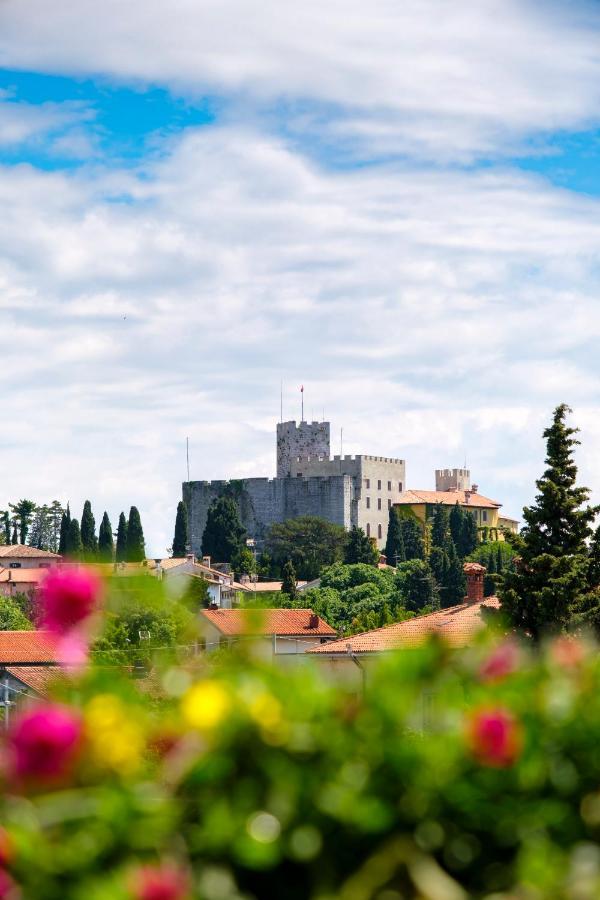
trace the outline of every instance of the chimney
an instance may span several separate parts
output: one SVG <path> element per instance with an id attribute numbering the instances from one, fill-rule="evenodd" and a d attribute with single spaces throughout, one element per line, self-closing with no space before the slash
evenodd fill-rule
<path id="1" fill-rule="evenodd" d="M 202 565 L 209 568 L 211 567 L 211 557 L 209 556 L 203 556 L 202 559 Z"/>
<path id="2" fill-rule="evenodd" d="M 471 490 L 465 490 L 465 504 L 469 504 L 470 503 L 471 495 Z"/>
<path id="3" fill-rule="evenodd" d="M 485 567 L 475 562 L 469 562 L 464 564 L 464 572 L 466 576 L 467 588 L 466 602 L 470 604 L 484 601 L 484 578 L 486 571 Z"/>
<path id="4" fill-rule="evenodd" d="M 478 492 L 478 484 L 472 484 L 472 489 L 473 493 L 477 494 Z"/>
<path id="5" fill-rule="evenodd" d="M 309 626 L 307 626 L 311 629 L 315 629 L 318 628 L 319 624 L 319 617 L 317 614 L 311 613 L 310 617 L 309 618 Z"/>

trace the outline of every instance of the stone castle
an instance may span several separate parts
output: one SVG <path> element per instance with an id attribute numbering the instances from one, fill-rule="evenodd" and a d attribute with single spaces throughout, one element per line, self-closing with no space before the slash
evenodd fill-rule
<path id="1" fill-rule="evenodd" d="M 192 481 L 183 483 L 183 497 L 188 509 L 191 551 L 201 556 L 202 537 L 210 504 L 226 491 L 234 497 L 242 522 L 249 536 L 260 546 L 270 525 L 303 515 L 318 516 L 349 529 L 357 525 L 381 547 L 385 544 L 390 507 L 398 500 L 405 487 L 405 461 L 401 459 L 366 455 L 330 457 L 330 422 L 287 421 L 277 424 L 276 478 L 261 477 L 230 481 Z"/>

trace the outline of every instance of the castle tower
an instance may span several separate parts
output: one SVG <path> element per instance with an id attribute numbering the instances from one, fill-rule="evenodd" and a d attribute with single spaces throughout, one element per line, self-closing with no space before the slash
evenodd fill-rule
<path id="1" fill-rule="evenodd" d="M 471 490 L 470 470 L 455 468 L 453 469 L 444 469 L 435 471 L 435 477 L 436 491 L 467 491 Z"/>
<path id="2" fill-rule="evenodd" d="M 308 422 L 302 421 L 297 425 L 295 421 L 277 423 L 277 451 L 276 455 L 277 469 L 277 477 L 285 477 L 291 475 L 291 463 L 295 461 L 322 460 L 330 460 L 330 422 Z"/>

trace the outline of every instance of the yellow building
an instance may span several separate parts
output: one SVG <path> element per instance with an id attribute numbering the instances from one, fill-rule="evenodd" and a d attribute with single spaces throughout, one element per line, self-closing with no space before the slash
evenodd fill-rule
<path id="1" fill-rule="evenodd" d="M 405 490 L 393 505 L 398 511 L 405 514 L 409 511 L 424 525 L 432 519 L 435 506 L 440 503 L 452 508 L 457 503 L 473 515 L 481 536 L 493 540 L 503 540 L 502 528 L 516 533 L 518 529 L 518 521 L 500 514 L 501 503 L 479 494 L 475 486 L 470 489 L 451 488 L 446 490 Z"/>

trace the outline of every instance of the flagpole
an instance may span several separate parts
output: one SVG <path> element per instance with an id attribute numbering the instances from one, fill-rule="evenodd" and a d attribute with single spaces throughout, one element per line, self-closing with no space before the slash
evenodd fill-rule
<path id="1" fill-rule="evenodd" d="M 303 396 L 304 392 L 304 388 L 302 385 L 301 390 L 301 420 L 303 423 L 304 419 L 304 398 Z"/>

